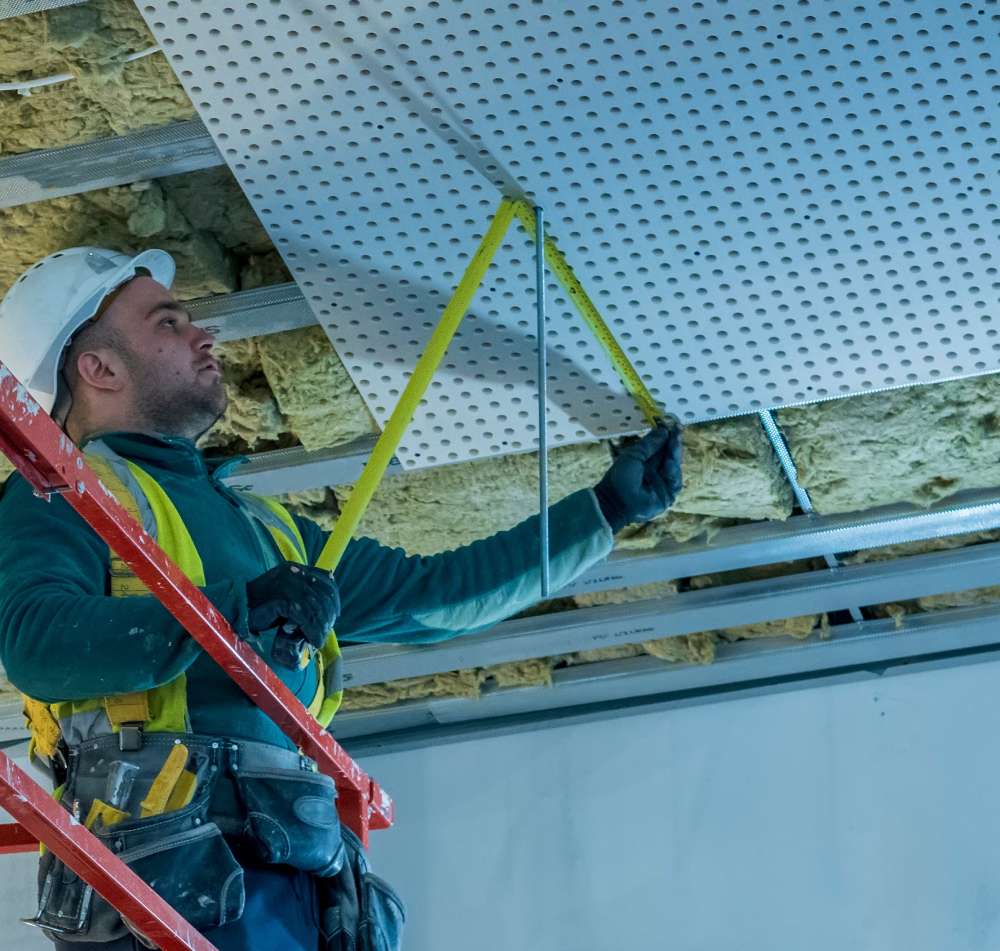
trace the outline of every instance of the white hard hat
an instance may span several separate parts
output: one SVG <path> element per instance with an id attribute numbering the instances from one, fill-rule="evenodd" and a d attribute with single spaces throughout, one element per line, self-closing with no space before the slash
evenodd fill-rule
<path id="1" fill-rule="evenodd" d="M 47 412 L 52 413 L 59 382 L 62 355 L 75 333 L 96 314 L 105 298 L 112 292 L 135 276 L 139 269 L 146 269 L 154 280 L 168 288 L 174 280 L 175 266 L 173 258 L 163 250 L 151 249 L 134 256 L 98 247 L 75 247 L 52 254 L 33 265 L 17 279 L 0 303 L 0 359 L 26 387 Z"/>

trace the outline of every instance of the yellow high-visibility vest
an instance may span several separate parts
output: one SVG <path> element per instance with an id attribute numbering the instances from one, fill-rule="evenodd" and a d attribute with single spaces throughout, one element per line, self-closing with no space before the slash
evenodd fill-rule
<path id="1" fill-rule="evenodd" d="M 186 678 L 183 673 L 168 683 L 145 691 L 83 700 L 46 703 L 24 696 L 25 717 L 31 734 L 30 752 L 48 759 L 54 756 L 60 737 L 72 745 L 87 739 L 118 732 L 123 724 L 139 724 L 145 732 L 190 732 Z M 202 561 L 178 510 L 158 482 L 142 468 L 98 443 L 89 445 L 86 458 L 116 499 L 178 566 L 195 586 L 206 585 Z M 276 501 L 244 493 L 238 494 L 245 513 L 266 528 L 283 559 L 303 565 L 308 559 L 301 532 L 287 509 Z M 322 726 L 327 727 L 341 704 L 340 651 L 335 633 L 331 631 L 322 649 L 314 654 L 317 665 L 317 692 L 307 708 Z M 149 595 L 147 587 L 112 550 L 110 558 L 110 593 L 113 598 Z"/>

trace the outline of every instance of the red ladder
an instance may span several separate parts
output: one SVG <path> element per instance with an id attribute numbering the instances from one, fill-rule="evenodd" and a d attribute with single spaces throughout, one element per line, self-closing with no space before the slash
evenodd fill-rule
<path id="1" fill-rule="evenodd" d="M 394 818 L 393 802 L 313 718 L 261 658 L 235 634 L 228 622 L 118 503 L 87 464 L 84 456 L 0 361 L 0 448 L 40 495 L 61 494 L 233 680 L 337 786 L 340 819 L 368 844 L 368 830 L 389 828 Z M 0 804 L 21 824 L 0 826 L 0 852 L 28 851 L 40 840 L 129 920 L 166 950 L 208 951 L 214 947 L 62 808 L 36 783 L 0 752 Z"/>

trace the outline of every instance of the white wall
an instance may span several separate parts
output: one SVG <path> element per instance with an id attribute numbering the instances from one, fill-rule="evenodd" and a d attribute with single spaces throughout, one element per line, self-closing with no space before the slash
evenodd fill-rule
<path id="1" fill-rule="evenodd" d="M 36 909 L 36 872 L 38 861 L 37 852 L 23 854 L 0 855 L 0 950 L 8 951 L 51 951 L 53 945 L 36 929 L 20 923 L 19 919 L 32 917 Z M 25 757 L 14 757 L 15 763 L 37 778 L 45 790 L 50 788 L 49 781 L 32 770 Z M 0 822 L 10 822 L 10 817 L 0 809 Z"/>
<path id="2" fill-rule="evenodd" d="M 365 759 L 365 764 L 397 798 L 398 826 L 372 836 L 375 867 L 398 886 L 411 907 L 407 951 L 612 951 L 645 948 L 685 951 L 983 951 L 1000 948 L 1000 773 L 993 739 L 1000 734 L 999 667 L 982 665 L 609 720 Z M 0 948 L 21 951 L 52 947 L 15 920 L 33 911 L 31 857 L 1 856 Z"/>
<path id="3" fill-rule="evenodd" d="M 407 951 L 615 951 L 650 947 L 683 951 L 993 951 L 1000 946 L 1000 777 L 994 739 L 1000 732 L 997 665 L 982 665 L 604 721 L 368 759 L 364 763 L 397 799 L 398 827 L 374 836 L 373 857 L 381 873 L 398 885 L 411 907 Z"/>

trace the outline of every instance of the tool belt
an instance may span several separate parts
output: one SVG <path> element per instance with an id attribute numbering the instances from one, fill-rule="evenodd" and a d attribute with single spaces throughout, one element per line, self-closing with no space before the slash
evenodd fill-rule
<path id="1" fill-rule="evenodd" d="M 104 736 L 69 748 L 67 779 L 59 797 L 61 803 L 200 932 L 239 919 L 244 905 L 243 864 L 282 864 L 306 871 L 321 879 L 339 875 L 346 856 L 335 804 L 336 790 L 331 778 L 317 772 L 312 759 L 269 744 L 188 734 L 146 733 L 141 749 L 122 751 L 117 735 Z M 39 869 L 39 908 L 33 923 L 55 940 L 66 942 L 112 942 L 131 932 L 146 941 L 106 902 L 50 852 L 44 852 Z"/>

